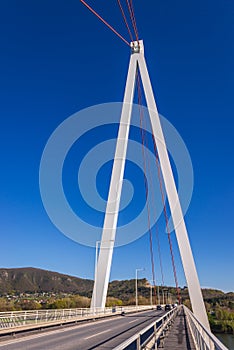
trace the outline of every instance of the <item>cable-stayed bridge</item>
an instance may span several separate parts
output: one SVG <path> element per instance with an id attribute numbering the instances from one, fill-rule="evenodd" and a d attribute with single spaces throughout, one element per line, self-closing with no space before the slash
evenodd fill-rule
<path id="1" fill-rule="evenodd" d="M 0 331 L 1 337 L 0 348 L 9 350 L 30 349 L 38 350 L 51 349 L 71 350 L 94 349 L 137 349 L 155 349 L 159 348 L 170 349 L 219 349 L 223 350 L 227 349 L 211 332 L 190 244 L 187 231 L 163 132 L 145 59 L 143 41 L 139 39 L 132 1 L 126 1 L 134 34 L 132 33 L 123 8 L 119 0 L 118 3 L 130 36 L 130 43 L 125 39 L 83 0 L 80 1 L 103 22 L 130 47 L 131 54 L 117 141 L 103 228 L 99 254 L 97 258 L 95 269 L 95 281 L 90 309 L 44 310 L 0 313 Z M 155 161 L 158 171 L 162 199 L 164 203 L 164 186 L 172 219 L 190 297 L 193 313 L 180 303 L 180 297 L 178 293 L 178 305 L 173 307 L 168 305 L 169 309 L 164 305 L 158 310 L 155 305 L 138 306 L 136 296 L 136 305 L 131 307 L 105 309 L 113 252 L 115 243 L 122 188 L 128 143 L 134 94 L 137 87 L 139 111 L 142 124 L 144 111 L 142 107 L 144 94 L 149 114 L 155 154 Z M 164 204 L 164 214 L 176 287 L 179 289 L 171 240 L 167 208 Z M 147 206 L 151 247 L 152 279 L 155 288 L 154 261 L 152 250 L 152 241 L 149 209 Z M 145 136 L 142 132 L 142 143 L 144 147 Z M 147 159 L 144 157 L 144 167 L 147 168 Z M 146 199 L 148 189 L 146 185 Z"/>

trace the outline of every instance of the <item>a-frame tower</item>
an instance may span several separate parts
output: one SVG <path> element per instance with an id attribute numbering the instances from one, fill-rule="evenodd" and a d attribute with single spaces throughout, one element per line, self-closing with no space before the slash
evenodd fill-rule
<path id="1" fill-rule="evenodd" d="M 159 117 L 153 92 L 145 60 L 144 53 L 143 41 L 136 41 L 131 43 L 131 54 L 121 117 L 112 172 L 108 199 L 105 216 L 99 255 L 95 273 L 95 280 L 91 305 L 91 308 L 104 308 L 105 304 L 110 274 L 113 251 L 115 240 L 119 209 L 125 165 L 132 109 L 136 78 L 137 69 L 139 69 L 151 122 L 153 134 L 156 143 L 161 169 L 175 231 L 188 288 L 193 311 L 195 315 L 206 328 L 209 329 L 209 324 L 203 300 L 200 286 L 187 232 L 171 166 Z"/>

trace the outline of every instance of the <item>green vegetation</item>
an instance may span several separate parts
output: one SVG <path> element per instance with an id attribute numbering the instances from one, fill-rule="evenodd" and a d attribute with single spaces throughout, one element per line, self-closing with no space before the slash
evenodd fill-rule
<path id="1" fill-rule="evenodd" d="M 208 314 L 209 320 L 211 327 L 211 328 L 214 333 L 230 333 L 234 334 L 234 313 L 229 311 L 219 308 L 212 314 Z"/>
<path id="2" fill-rule="evenodd" d="M 39 309 L 78 308 L 84 308 L 90 306 L 93 285 L 93 281 L 79 278 L 39 269 L 29 268 L 24 268 L 20 269 L 0 269 L 0 311 Z M 212 331 L 217 333 L 218 332 L 234 333 L 234 293 L 225 293 L 219 290 L 207 289 L 203 289 L 202 292 Z M 130 280 L 113 281 L 109 284 L 108 295 L 106 305 L 110 307 L 114 306 L 131 305 L 135 305 L 135 279 Z M 152 299 L 154 304 L 158 303 L 157 296 L 158 290 L 152 290 L 149 282 L 145 279 L 138 279 L 138 305 L 150 304 L 150 296 L 152 291 Z M 159 287 L 160 301 L 162 304 L 162 288 L 164 295 L 164 302 L 173 303 L 177 301 L 177 290 L 173 287 Z M 187 287 L 180 288 L 180 294 L 183 304 L 191 308 Z"/>
<path id="3" fill-rule="evenodd" d="M 234 293 L 225 293 L 218 291 L 212 291 L 212 295 L 208 297 L 205 297 L 209 319 L 212 331 L 217 333 L 221 332 L 222 333 L 234 333 Z M 215 292 L 217 292 L 216 296 Z"/>
<path id="4" fill-rule="evenodd" d="M 206 309 L 208 313 L 208 317 L 210 324 L 212 332 L 217 333 L 230 333 L 234 334 L 234 293 L 225 293 L 219 290 L 207 289 L 203 289 L 202 292 L 205 303 Z M 188 298 L 183 302 L 187 307 L 191 308 L 190 300 Z"/>
<path id="5" fill-rule="evenodd" d="M 40 294 L 31 294 L 27 293 L 25 294 L 23 293 L 18 296 L 8 296 L 0 297 L 0 311 L 12 311 L 27 310 L 48 309 L 71 308 L 84 308 L 90 306 L 90 299 L 86 297 L 78 295 L 60 294 L 49 294 L 44 293 Z"/>

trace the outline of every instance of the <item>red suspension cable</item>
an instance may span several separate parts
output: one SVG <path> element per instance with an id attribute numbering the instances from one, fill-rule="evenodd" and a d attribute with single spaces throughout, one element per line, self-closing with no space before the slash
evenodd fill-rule
<path id="1" fill-rule="evenodd" d="M 164 278 L 162 261 L 161 250 L 160 244 L 158 227 L 156 221 L 155 226 L 156 236 L 158 251 L 160 265 L 161 277 L 162 285 L 164 285 Z M 154 212 L 155 218 L 157 214 L 156 210 L 156 206 L 155 204 L 156 202 L 154 194 L 152 177 L 151 174 L 152 176 L 150 169 L 150 162 L 148 156 L 147 158 L 148 162 L 149 176 L 149 182 L 151 190 L 152 198 L 152 207 Z M 148 144 L 145 129 L 146 131 L 146 127 L 144 128 L 143 129 L 144 133 L 144 137 L 146 140 L 146 147 L 148 150 Z M 142 95 L 139 82 L 138 83 L 138 84 L 141 96 Z M 139 79 L 139 74 L 138 76 L 138 81 Z"/>
<path id="2" fill-rule="evenodd" d="M 158 228 L 157 223 L 155 225 L 156 235 L 158 250 L 159 257 L 160 267 L 162 281 L 162 285 L 164 285 L 164 279 L 163 268 L 162 261 L 161 250 L 159 236 Z"/>
<path id="3" fill-rule="evenodd" d="M 130 28 L 128 24 L 127 19 L 122 6 L 121 3 L 121 1 L 119 0 L 117 0 L 118 2 L 119 7 L 122 14 L 123 19 L 127 28 L 131 41 L 134 41 L 133 36 L 131 32 Z"/>
<path id="4" fill-rule="evenodd" d="M 177 276 L 174 257 L 172 243 L 169 226 L 169 222 L 167 212 L 165 198 L 163 190 L 163 183 L 161 171 L 158 154 L 155 139 L 152 131 L 152 137 L 157 168 L 160 187 L 161 196 L 162 200 L 164 217 L 165 217 L 166 227 L 168 238 L 172 263 L 173 271 L 179 303 L 180 303 L 180 295 Z M 140 121 L 142 140 L 143 147 L 146 141 L 144 128 L 142 126 L 143 117 L 144 112 L 142 108 L 142 99 L 140 83 L 140 76 L 137 70 L 137 76 L 138 98 L 138 103 L 140 110 Z M 154 277 L 154 260 L 153 256 L 152 237 L 152 231 L 150 225 L 150 210 L 148 200 L 148 189 L 147 184 L 145 179 L 146 195 L 147 199 L 148 223 L 150 235 L 150 237 L 151 260 L 152 264 L 152 274 Z M 144 171 L 146 174 L 146 166 L 145 161 L 144 146 L 142 151 L 144 160 Z M 160 258 L 161 272 L 162 272 L 162 263 Z M 164 284 L 163 274 L 162 273 L 163 284 Z M 156 285 L 155 288 L 156 289 Z"/>
<path id="5" fill-rule="evenodd" d="M 158 251 L 160 265 L 161 277 L 162 285 L 164 285 L 164 281 L 163 266 L 162 262 L 161 249 L 160 244 L 158 227 L 156 221 L 155 226 L 156 236 Z M 149 181 L 151 190 L 152 198 L 152 205 L 154 212 L 155 218 L 156 216 L 156 208 L 155 204 L 156 202 L 154 194 L 152 177 L 151 174 L 150 167 L 150 163 L 148 158 L 147 157 L 148 162 L 149 174 Z M 148 148 L 148 144 L 146 135 L 145 130 L 147 128 L 143 128 L 144 136 L 143 136 L 146 141 L 146 148 Z M 141 89 L 140 90 L 139 73 L 137 78 L 138 80 L 138 88 L 140 96 L 142 96 Z M 142 101 L 142 97 L 140 100 Z M 142 107 L 142 103 L 141 101 L 141 105 Z M 143 111 L 142 112 L 143 114 Z M 142 128 L 142 125 L 141 126 Z"/>
<path id="6" fill-rule="evenodd" d="M 169 222 L 167 212 L 165 198 L 163 190 L 163 184 L 162 177 L 159 160 L 156 144 L 154 136 L 152 135 L 153 143 L 154 147 L 154 151 L 156 158 L 156 162 L 158 171 L 158 175 L 160 186 L 160 190 L 162 199 L 163 209 L 166 225 L 166 227 L 168 238 L 169 243 L 170 251 L 172 262 L 173 271 L 176 287 L 178 299 L 178 300 L 180 304 L 180 293 L 178 283 L 177 275 L 176 270 L 172 243 L 169 226 Z"/>
<path id="7" fill-rule="evenodd" d="M 130 4 L 129 0 L 126 0 L 126 1 L 128 8 L 132 24 L 136 38 L 137 42 L 139 39 L 139 38 L 136 22 L 133 6 L 132 2 L 132 0 Z"/>
<path id="8" fill-rule="evenodd" d="M 140 114 L 141 137 L 142 139 L 142 151 L 144 167 L 144 171 L 145 177 L 144 176 L 145 192 L 146 196 L 147 214 L 148 226 L 150 237 L 150 247 L 151 261 L 152 273 L 154 290 L 155 302 L 156 305 L 156 290 L 155 271 L 154 259 L 153 248 L 153 242 L 151 224 L 150 213 L 149 198 L 148 194 L 149 194 L 146 178 L 147 167 L 146 158 L 144 147 L 144 146 L 147 141 L 145 133 L 145 129 L 143 128 L 143 124 L 144 114 L 142 106 L 142 97 L 140 83 L 140 79 L 139 74 L 137 69 L 137 78 L 136 76 L 137 82 L 138 99 L 138 103 Z"/>
<path id="9" fill-rule="evenodd" d="M 137 41 L 139 40 L 139 36 L 137 27 L 135 13 L 133 5 L 133 0 L 130 0 L 130 5 L 133 18 L 134 26 L 135 26 L 136 36 Z"/>
<path id="10" fill-rule="evenodd" d="M 110 29 L 122 40 L 129 46 L 130 46 L 130 43 L 120 34 L 106 21 L 90 6 L 83 0 L 80 0 L 81 2 L 82 3 L 94 14 Z"/>

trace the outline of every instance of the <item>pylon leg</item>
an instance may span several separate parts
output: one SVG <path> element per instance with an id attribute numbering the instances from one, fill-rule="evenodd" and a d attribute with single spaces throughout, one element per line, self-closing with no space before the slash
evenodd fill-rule
<path id="1" fill-rule="evenodd" d="M 188 287 L 192 308 L 194 313 L 203 325 L 208 329 L 210 329 L 209 323 L 202 295 L 199 281 L 192 253 L 184 218 L 179 199 L 171 166 L 163 133 L 150 80 L 144 56 L 140 55 L 138 62 L 141 77 L 151 121 L 153 134 L 155 139 L 163 177 L 168 200 L 173 221 L 183 267 Z"/>
<path id="2" fill-rule="evenodd" d="M 128 140 L 132 110 L 132 106 L 135 87 L 135 81 L 137 58 L 135 55 L 131 55 L 125 91 L 124 100 L 121 117 L 119 129 L 113 166 L 107 204 L 101 241 L 100 250 L 97 263 L 95 280 L 91 304 L 91 308 L 104 308 L 105 306 L 107 292 L 110 274 L 111 265 L 117 225 L 119 209 L 122 187 L 127 149 Z"/>

